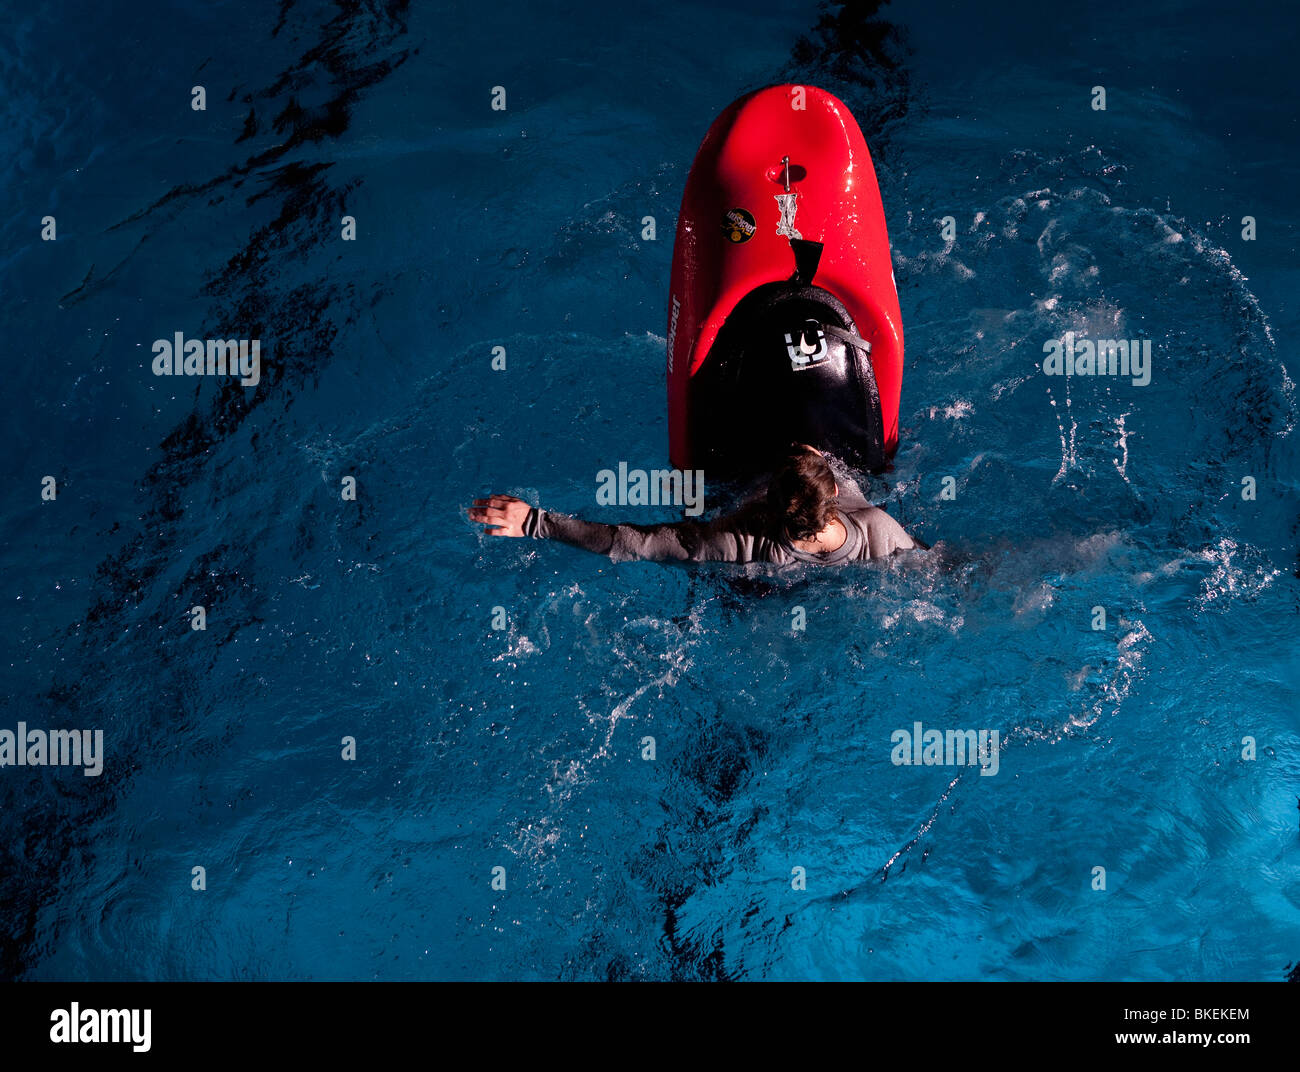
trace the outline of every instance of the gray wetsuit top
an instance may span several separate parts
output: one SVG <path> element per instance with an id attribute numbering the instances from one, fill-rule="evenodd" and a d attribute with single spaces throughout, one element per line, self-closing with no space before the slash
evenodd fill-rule
<path id="1" fill-rule="evenodd" d="M 786 538 L 769 535 L 753 515 L 742 512 L 710 522 L 688 521 L 650 525 L 608 524 L 587 521 L 533 508 L 524 525 L 525 536 L 559 540 L 619 560 L 758 562 L 784 564 L 799 561 L 830 565 L 885 557 L 897 551 L 923 546 L 914 541 L 896 520 L 882 509 L 869 505 L 856 485 L 842 489 L 836 500 L 837 512 L 848 534 L 841 547 L 829 552 L 807 552 L 794 547 Z"/>

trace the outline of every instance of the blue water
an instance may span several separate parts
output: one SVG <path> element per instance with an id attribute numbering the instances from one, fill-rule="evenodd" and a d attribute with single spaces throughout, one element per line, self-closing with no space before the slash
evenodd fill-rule
<path id="1" fill-rule="evenodd" d="M 106 770 L 0 769 L 0 975 L 28 979 L 1282 979 L 1300 954 L 1296 391 L 1298 171 L 1291 15 L 1241 4 L 887 5 L 875 17 L 804 5 L 664 3 L 633 12 L 535 2 L 479 6 L 284 3 L 61 4 L 0 14 L 4 189 L 1 332 L 8 343 L 2 567 L 4 722 L 104 730 Z M 619 565 L 562 545 L 483 539 L 461 510 L 493 490 L 596 518 L 629 517 L 593 502 L 599 468 L 666 464 L 663 340 L 673 225 L 690 160 L 710 120 L 741 92 L 783 80 L 820 84 L 848 102 L 868 135 L 882 186 L 907 337 L 900 452 L 872 493 L 936 552 L 854 569 Z M 262 339 L 265 358 L 257 388 L 151 375 L 151 342 L 173 335 Z M 1044 376 L 1041 344 L 1066 332 L 1152 340 L 1152 383 Z M 1000 769 L 894 766 L 889 735 L 913 725 L 999 730 Z M 340 241 L 341 216 L 356 217 L 357 241 Z M 507 87 L 507 111 L 489 109 L 492 86 Z"/>

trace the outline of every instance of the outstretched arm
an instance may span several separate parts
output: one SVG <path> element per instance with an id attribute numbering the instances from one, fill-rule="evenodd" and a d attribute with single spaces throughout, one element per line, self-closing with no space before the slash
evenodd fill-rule
<path id="1" fill-rule="evenodd" d="M 476 500 L 468 512 L 470 520 L 484 524 L 490 535 L 555 539 L 610 557 L 616 561 L 639 559 L 662 561 L 717 561 L 752 562 L 759 552 L 759 538 L 753 527 L 741 524 L 738 516 L 708 523 L 688 521 L 653 525 L 602 524 L 534 508 L 512 496 L 493 495 L 486 499 Z"/>

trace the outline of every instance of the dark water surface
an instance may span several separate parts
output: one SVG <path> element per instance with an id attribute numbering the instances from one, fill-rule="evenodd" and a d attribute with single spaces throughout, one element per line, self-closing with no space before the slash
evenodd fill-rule
<path id="1" fill-rule="evenodd" d="M 4 722 L 104 730 L 104 774 L 32 767 L 0 769 L 0 976 L 33 979 L 744 978 L 1279 979 L 1300 955 L 1297 722 L 1296 203 L 1295 16 L 1245 4 L 888 5 L 880 10 L 671 2 L 636 12 L 555 4 L 283 3 L 62 4 L 0 14 L 5 189 L 1 330 L 10 347 L 2 565 Z M 666 465 L 663 341 L 673 227 L 690 160 L 712 117 L 741 92 L 783 80 L 820 84 L 848 102 L 867 134 L 882 185 L 907 336 L 900 453 L 874 494 L 937 552 L 851 570 L 616 565 L 565 546 L 481 538 L 460 512 L 472 497 L 498 490 L 592 517 L 628 517 L 593 503 L 598 469 Z M 153 340 L 186 337 L 261 339 L 259 385 L 151 374 Z M 1151 380 L 1044 376 L 1043 346 L 1065 334 L 1151 341 Z M 893 765 L 890 735 L 914 725 L 998 730 L 1000 768 Z M 507 111 L 489 109 L 492 86 L 507 87 Z"/>

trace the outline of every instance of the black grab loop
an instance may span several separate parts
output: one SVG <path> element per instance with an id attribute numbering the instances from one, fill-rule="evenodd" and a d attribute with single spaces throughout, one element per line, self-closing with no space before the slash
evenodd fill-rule
<path id="1" fill-rule="evenodd" d="M 796 270 L 791 282 L 807 286 L 812 285 L 824 247 L 823 243 L 804 239 L 791 238 L 789 241 L 795 258 Z"/>

